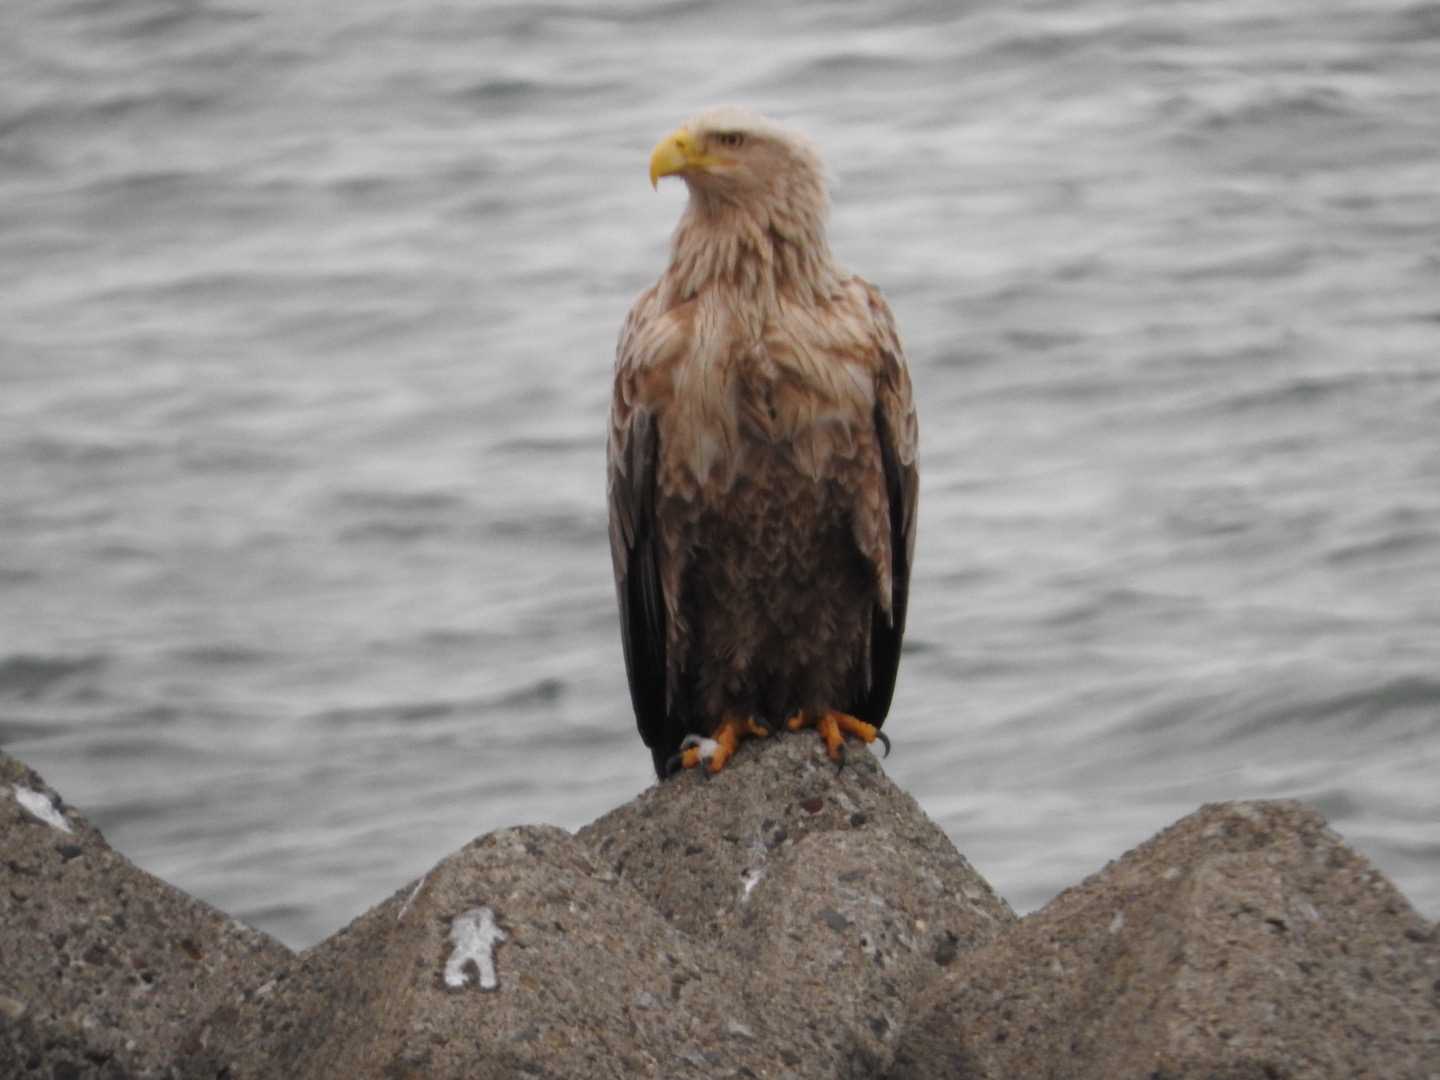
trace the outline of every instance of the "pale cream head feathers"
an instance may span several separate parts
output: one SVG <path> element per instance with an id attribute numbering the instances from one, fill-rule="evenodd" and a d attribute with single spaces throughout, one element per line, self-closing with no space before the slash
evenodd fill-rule
<path id="1" fill-rule="evenodd" d="M 727 276 L 748 282 L 752 289 L 770 290 L 781 278 L 798 287 L 829 292 L 834 273 L 825 232 L 828 207 L 824 164 L 814 144 L 807 138 L 751 110 L 736 106 L 719 106 L 701 111 L 658 142 L 650 156 L 649 173 L 652 184 L 669 175 L 685 180 L 691 200 L 676 232 L 673 264 L 680 295 L 691 295 L 708 279 Z"/>

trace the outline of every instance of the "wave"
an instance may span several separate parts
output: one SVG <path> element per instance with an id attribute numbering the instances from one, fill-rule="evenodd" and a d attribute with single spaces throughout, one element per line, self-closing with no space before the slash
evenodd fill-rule
<path id="1" fill-rule="evenodd" d="M 1393 567 L 1398 561 L 1407 560 L 1413 556 L 1428 553 L 1435 561 L 1440 561 L 1440 531 L 1420 527 L 1404 528 L 1397 525 L 1393 531 L 1363 539 L 1347 541 L 1331 548 L 1325 555 L 1326 561 L 1334 565 L 1370 564 L 1379 567 Z"/>
<path id="2" fill-rule="evenodd" d="M 278 655 L 273 651 L 237 644 L 215 643 L 178 649 L 171 654 L 177 661 L 210 667 L 232 667 L 262 664 L 274 662 Z"/>
<path id="3" fill-rule="evenodd" d="M 98 674 L 106 665 L 106 660 L 97 654 L 77 657 L 21 654 L 13 654 L 0 660 L 0 700 L 5 698 L 34 701 L 69 695 L 84 687 L 94 675 Z"/>
<path id="4" fill-rule="evenodd" d="M 1440 735 L 1440 679 L 1420 674 L 1402 674 L 1361 685 L 1323 688 L 1280 680 L 1250 689 L 1193 694 L 1146 709 L 1114 730 L 1125 737 L 1140 731 L 1151 737 L 1165 732 L 1192 747 L 1236 745 L 1298 727 L 1317 737 L 1327 733 L 1351 739 L 1362 730 L 1378 740 L 1386 728 L 1393 725 L 1396 737 L 1407 739 Z"/>
<path id="5" fill-rule="evenodd" d="M 412 702 L 328 710 L 308 718 L 308 722 L 339 729 L 374 726 L 385 728 L 397 723 L 406 727 L 500 710 L 507 711 L 550 706 L 565 694 L 568 684 L 562 679 L 547 676 L 488 697 Z M 521 742 L 534 738 L 533 732 L 527 729 L 517 735 Z"/>
<path id="6" fill-rule="evenodd" d="M 13 136 L 32 134 L 53 138 L 57 132 L 92 125 L 107 125 L 157 119 L 177 119 L 214 110 L 224 102 L 225 96 L 221 91 L 157 86 L 123 91 L 114 90 L 67 98 L 39 102 L 0 113 L 0 135 Z"/>
<path id="7" fill-rule="evenodd" d="M 1328 87 L 1309 87 L 1301 89 L 1281 91 L 1268 88 L 1226 104 L 1199 107 L 1197 120 L 1200 126 L 1219 131 L 1240 127 L 1252 127 L 1283 130 L 1297 121 L 1330 121 L 1340 119 L 1360 119 L 1365 114 L 1355 99 L 1338 90 Z"/>
<path id="8" fill-rule="evenodd" d="M 1394 15 L 1394 25 L 1389 36 L 1393 40 L 1407 43 L 1412 42 L 1440 38 L 1440 3 L 1422 2 L 1403 9 Z"/>

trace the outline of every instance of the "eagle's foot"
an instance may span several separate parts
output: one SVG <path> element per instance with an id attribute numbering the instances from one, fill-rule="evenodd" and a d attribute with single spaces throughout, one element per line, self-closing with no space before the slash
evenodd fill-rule
<path id="1" fill-rule="evenodd" d="M 879 741 L 884 747 L 884 756 L 888 757 L 891 747 L 890 740 L 877 727 L 848 714 L 832 710 L 827 710 L 817 715 L 801 711 L 788 718 L 787 725 L 791 731 L 797 731 L 805 727 L 815 727 L 825 743 L 828 757 L 843 769 L 845 762 L 845 736 L 852 735 L 869 744 Z"/>
<path id="2" fill-rule="evenodd" d="M 716 727 L 709 739 L 692 733 L 680 743 L 680 753 L 671 758 L 667 765 L 667 775 L 679 769 L 692 769 L 704 763 L 708 775 L 713 775 L 722 770 L 743 739 L 750 737 L 767 737 L 771 730 L 750 717 L 743 717 L 727 714 Z"/>

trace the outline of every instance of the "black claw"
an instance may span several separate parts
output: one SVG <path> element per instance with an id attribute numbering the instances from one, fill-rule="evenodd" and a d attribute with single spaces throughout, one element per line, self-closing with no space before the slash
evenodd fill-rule
<path id="1" fill-rule="evenodd" d="M 683 754 L 677 753 L 666 760 L 664 775 L 667 780 L 681 771 L 682 765 Z"/>
<path id="2" fill-rule="evenodd" d="M 884 752 L 883 757 L 887 759 L 891 751 L 891 739 L 882 732 L 876 731 L 876 739 L 882 743 L 884 747 Z"/>
<path id="3" fill-rule="evenodd" d="M 839 750 L 837 762 L 837 775 L 844 770 L 848 757 L 846 745 L 842 742 L 838 749 Z"/>

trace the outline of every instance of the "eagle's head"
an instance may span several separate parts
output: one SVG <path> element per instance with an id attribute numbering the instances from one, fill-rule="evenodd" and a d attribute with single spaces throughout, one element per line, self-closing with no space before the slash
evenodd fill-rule
<path id="1" fill-rule="evenodd" d="M 753 111 L 739 106 L 718 106 L 701 112 L 665 137 L 655 146 L 650 159 L 650 179 L 654 186 L 662 176 L 680 175 L 693 190 L 736 199 L 761 197 L 774 191 L 780 181 L 811 186 L 820 196 L 824 197 L 824 168 L 817 150 L 808 139 Z"/>
<path id="2" fill-rule="evenodd" d="M 653 186 L 664 176 L 681 176 L 690 190 L 690 208 L 676 236 L 676 264 L 705 269 L 710 252 L 718 255 L 717 263 L 733 271 L 737 261 L 754 260 L 763 265 L 755 280 L 774 272 L 820 284 L 830 267 L 825 232 L 828 203 L 823 162 L 810 140 L 753 111 L 737 106 L 718 106 L 701 112 L 661 139 L 652 152 L 648 169 Z"/>

